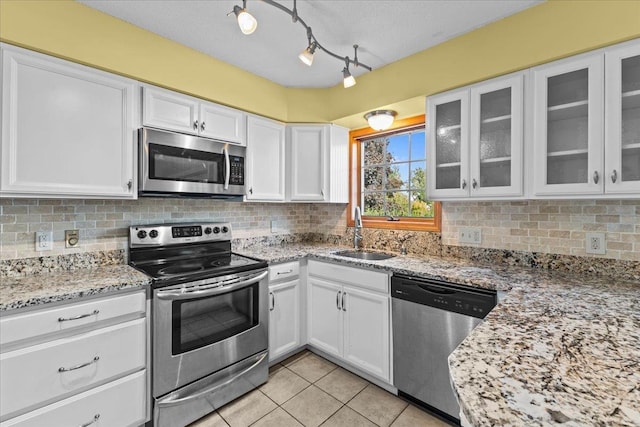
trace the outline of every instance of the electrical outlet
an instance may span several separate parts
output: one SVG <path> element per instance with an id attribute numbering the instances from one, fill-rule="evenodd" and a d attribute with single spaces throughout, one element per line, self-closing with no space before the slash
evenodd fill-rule
<path id="1" fill-rule="evenodd" d="M 35 251 L 48 251 L 52 250 L 53 246 L 53 240 L 52 235 L 54 234 L 50 231 L 35 232 Z"/>
<path id="2" fill-rule="evenodd" d="M 602 255 L 606 253 L 606 248 L 605 233 L 597 232 L 592 233 L 586 233 L 586 253 L 591 254 L 598 254 Z"/>
<path id="3" fill-rule="evenodd" d="M 468 227 L 464 228 L 459 228 L 459 243 L 480 244 L 481 242 L 481 229 L 477 227 Z"/>

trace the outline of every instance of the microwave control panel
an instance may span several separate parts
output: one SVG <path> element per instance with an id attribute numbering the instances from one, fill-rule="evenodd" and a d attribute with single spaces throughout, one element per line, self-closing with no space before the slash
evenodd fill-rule
<path id="1" fill-rule="evenodd" d="M 234 185 L 244 185 L 244 158 L 239 156 L 230 156 L 230 175 L 229 184 Z"/>

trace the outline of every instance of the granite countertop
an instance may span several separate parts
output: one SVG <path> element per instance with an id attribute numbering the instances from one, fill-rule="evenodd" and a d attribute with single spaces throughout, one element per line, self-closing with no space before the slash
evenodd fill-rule
<path id="1" fill-rule="evenodd" d="M 49 303 L 68 300 L 120 290 L 144 286 L 150 283 L 149 277 L 127 265 L 110 265 L 81 269 L 34 274 L 21 277 L 1 277 L 2 283 L 0 287 L 0 313 L 23 308 L 32 307 Z"/>
<path id="2" fill-rule="evenodd" d="M 548 426 L 561 424 L 568 426 L 603 425 L 618 426 L 640 426 L 640 292 L 640 282 L 621 281 L 594 276 L 571 275 L 531 268 L 475 264 L 461 260 L 402 256 L 380 261 L 365 261 L 333 255 L 339 248 L 332 246 L 304 245 L 289 245 L 282 247 L 251 248 L 243 252 L 275 263 L 289 261 L 308 256 L 357 266 L 438 279 L 510 292 L 485 319 L 449 357 L 452 385 L 459 398 L 461 409 L 469 425 L 476 426 Z"/>
<path id="3" fill-rule="evenodd" d="M 307 257 L 393 273 L 407 274 L 509 292 L 485 319 L 449 357 L 452 385 L 459 398 L 461 410 L 469 424 L 476 427 L 498 425 L 562 425 L 571 426 L 595 425 L 640 426 L 640 283 L 608 279 L 604 277 L 571 275 L 530 268 L 481 264 L 463 260 L 399 255 L 388 260 L 368 261 L 338 256 L 334 252 L 347 248 L 333 245 L 303 244 L 289 244 L 280 246 L 252 246 L 237 251 L 242 254 L 263 259 L 272 264 L 297 260 Z M 0 312 L 148 284 L 150 279 L 127 265 L 113 265 L 13 278 L 4 277 L 0 292 Z"/>

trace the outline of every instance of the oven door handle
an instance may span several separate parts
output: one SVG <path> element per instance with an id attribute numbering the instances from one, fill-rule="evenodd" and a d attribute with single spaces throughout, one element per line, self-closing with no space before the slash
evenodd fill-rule
<path id="1" fill-rule="evenodd" d="M 189 291 L 185 292 L 179 291 L 167 291 L 159 290 L 156 295 L 159 299 L 174 300 L 191 299 L 195 297 L 206 297 L 229 292 L 237 290 L 254 284 L 262 280 L 268 275 L 268 271 L 264 271 L 263 273 L 252 277 L 250 279 L 223 286 L 215 287 L 211 289 Z"/>
<path id="2" fill-rule="evenodd" d="M 256 361 L 247 367 L 236 373 L 222 383 L 217 383 L 212 387 L 206 387 L 193 393 L 194 394 L 189 393 L 193 391 L 188 388 L 191 386 L 186 386 L 185 389 L 173 393 L 164 398 L 157 400 L 157 405 L 159 408 L 179 405 L 189 401 L 194 400 L 211 393 L 234 382 L 238 378 L 242 377 L 248 372 L 254 369 L 269 355 L 266 351 L 256 359 Z M 182 395 L 185 397 L 180 397 Z"/>
<path id="3" fill-rule="evenodd" d="M 225 179 L 224 190 L 228 190 L 229 186 L 230 176 L 230 162 L 229 153 L 227 145 L 224 146 L 223 150 L 225 157 Z"/>

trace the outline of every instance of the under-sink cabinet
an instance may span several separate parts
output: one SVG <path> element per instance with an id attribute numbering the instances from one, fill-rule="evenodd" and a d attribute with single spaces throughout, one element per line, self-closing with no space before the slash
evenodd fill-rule
<path id="1" fill-rule="evenodd" d="M 29 197 L 130 199 L 137 197 L 134 159 L 136 130 L 137 82 L 109 73 L 5 44 L 0 45 L 2 68 L 2 123 L 0 193 L 8 197 Z"/>
<path id="2" fill-rule="evenodd" d="M 429 164 L 428 194 L 430 198 L 443 199 L 520 197 L 523 193 L 523 167 L 522 163 L 523 143 L 523 105 L 524 73 L 517 73 L 427 98 L 428 135 L 427 142 L 427 157 Z"/>
<path id="3" fill-rule="evenodd" d="M 308 264 L 307 301 L 307 328 L 309 345 L 346 362 L 357 369 L 382 380 L 387 383 L 391 383 L 390 360 L 390 315 L 389 276 L 385 273 L 323 262 L 311 259 Z"/>
<path id="4" fill-rule="evenodd" d="M 142 125 L 201 136 L 239 145 L 246 145 L 246 113 L 238 110 L 182 94 L 175 92 L 151 86 L 144 86 L 142 92 Z"/>
<path id="5" fill-rule="evenodd" d="M 300 290 L 300 268 L 299 261 L 269 266 L 269 360 L 273 361 L 291 353 L 301 347 Z"/>
<path id="6" fill-rule="evenodd" d="M 103 297 L 10 315 L 0 318 L 0 334 L 2 341 L 0 356 L 0 426 L 85 425 L 95 422 L 100 425 L 140 426 L 148 419 L 147 400 L 147 377 L 146 373 L 147 349 L 146 297 L 144 290 L 122 295 Z"/>
<path id="7" fill-rule="evenodd" d="M 532 70 L 534 87 L 533 92 L 533 182 L 535 195 L 565 197 L 579 195 L 608 195 L 619 196 L 640 194 L 640 40 L 635 41 L 540 66 Z"/>

